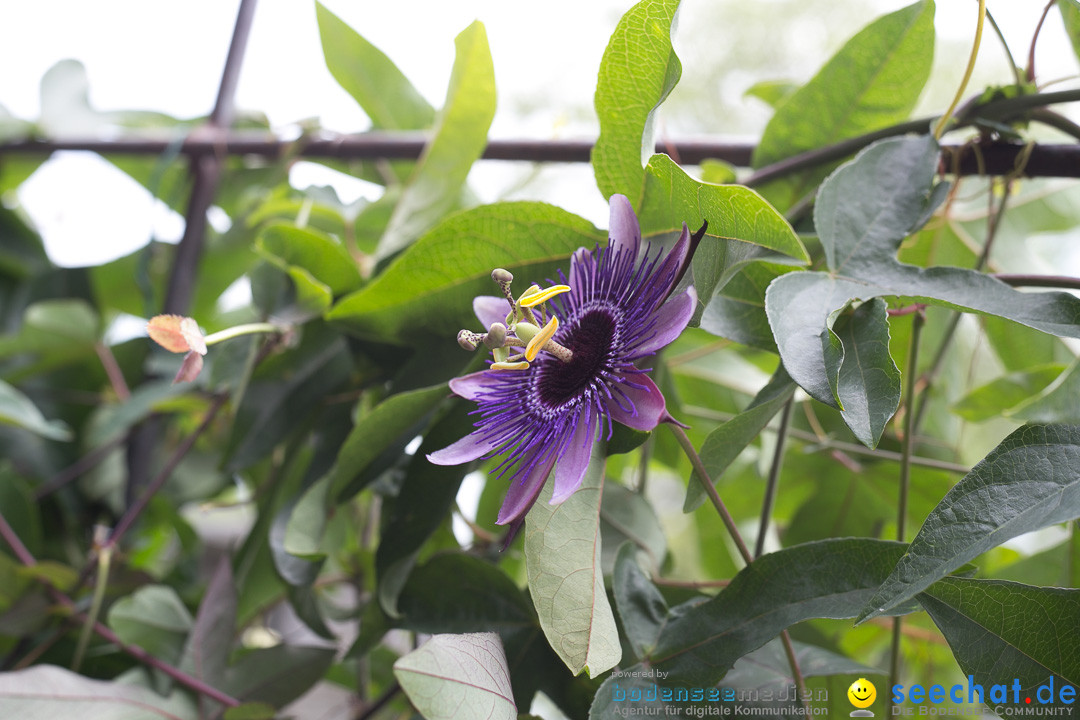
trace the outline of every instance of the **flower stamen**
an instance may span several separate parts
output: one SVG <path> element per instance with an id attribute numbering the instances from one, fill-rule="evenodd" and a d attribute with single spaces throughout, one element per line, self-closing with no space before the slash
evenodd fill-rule
<path id="1" fill-rule="evenodd" d="M 549 321 L 528 343 L 526 347 L 525 354 L 526 360 L 530 361 L 534 360 L 539 351 L 551 340 L 559 325 L 557 317 L 553 315 Z"/>

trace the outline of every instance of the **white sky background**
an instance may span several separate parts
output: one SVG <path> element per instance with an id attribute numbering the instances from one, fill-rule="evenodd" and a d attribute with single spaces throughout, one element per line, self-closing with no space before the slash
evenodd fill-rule
<path id="1" fill-rule="evenodd" d="M 436 108 L 442 106 L 454 52 L 453 37 L 476 18 L 485 24 L 493 56 L 499 100 L 492 138 L 593 138 L 598 130 L 591 105 L 599 61 L 614 26 L 634 0 L 550 0 L 543 4 L 493 0 L 408 0 L 386 3 L 328 0 L 326 6 L 390 56 Z M 98 110 L 156 110 L 182 118 L 205 115 L 213 105 L 238 6 L 237 0 L 190 0 L 182 4 L 124 0 L 42 0 L 8 4 L 0 13 L 0 104 L 18 118 L 38 118 L 40 77 L 59 60 L 75 57 L 87 66 L 91 103 Z M 758 101 L 741 96 L 757 80 L 784 78 L 804 82 L 850 35 L 882 13 L 908 5 L 908 0 L 683 0 L 675 44 L 684 65 L 683 79 L 667 105 L 682 111 L 663 113 L 659 129 L 668 136 L 739 135 L 749 138 L 759 133 L 771 113 Z M 19 201 L 37 224 L 55 261 L 68 265 L 99 263 L 128 253 L 145 243 L 154 230 L 160 239 L 179 239 L 183 220 L 167 217 L 135 183 L 91 154 L 65 154 L 50 161 L 20 190 Z M 276 129 L 307 118 L 318 118 L 323 128 L 343 132 L 363 131 L 369 123 L 357 105 L 334 81 L 323 63 L 313 3 L 306 0 L 263 0 L 258 6 L 237 92 L 238 108 L 265 112 Z M 952 95 L 966 59 L 977 8 L 975 0 L 939 0 L 937 11 L 938 48 L 933 87 L 926 92 L 924 112 L 940 111 Z M 513 195 L 548 200 L 604 226 L 607 211 L 586 164 L 546 166 L 539 180 Z M 989 7 L 1006 33 L 1016 59 L 1023 61 L 1042 3 L 1031 0 L 989 0 Z M 1077 64 L 1054 11 L 1040 39 L 1039 74 L 1043 80 L 1077 74 Z M 519 164 L 480 162 L 470 179 L 484 201 L 497 200 L 532 170 Z M 988 82 L 1006 83 L 1009 77 L 998 42 L 986 29 L 979 72 L 969 92 Z M 730 58 L 724 51 L 758 34 L 757 57 Z M 330 176 L 307 167 L 294 171 L 294 185 L 325 184 Z M 336 182 L 346 201 L 365 191 L 360 183 Z"/>

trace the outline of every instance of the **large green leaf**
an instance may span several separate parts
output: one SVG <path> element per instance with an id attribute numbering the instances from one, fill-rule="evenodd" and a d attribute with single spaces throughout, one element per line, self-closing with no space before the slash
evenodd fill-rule
<path id="1" fill-rule="evenodd" d="M 1024 533 L 1080 516 L 1080 426 L 1034 426 L 1022 427 L 1012 433 L 949 492 L 929 515 L 905 554 L 859 615 L 859 622 L 889 611 L 980 554 Z"/>
<path id="2" fill-rule="evenodd" d="M 668 673 L 672 682 L 708 687 L 718 682 L 739 658 L 767 643 L 790 625 L 812 618 L 848 618 L 856 615 L 903 552 L 904 544 L 870 539 L 832 539 L 788 548 L 762 556 L 739 572 L 727 587 L 714 598 L 693 608 L 669 622 L 649 660 L 653 667 Z"/>
<path id="3" fill-rule="evenodd" d="M 794 380 L 818 401 L 840 408 L 837 388 L 844 349 L 831 327 L 836 312 L 855 301 L 887 296 L 898 296 L 967 311 L 1003 317 L 1051 334 L 1080 338 L 1080 299 L 1061 292 L 1021 293 L 995 279 L 975 271 L 948 267 L 921 268 L 897 262 L 895 255 L 901 240 L 924 221 L 941 194 L 930 189 L 937 164 L 937 143 L 930 137 L 889 139 L 873 145 L 837 171 L 823 184 L 814 215 L 829 264 L 829 272 L 791 272 L 774 280 L 766 293 L 766 309 L 784 365 Z M 891 361 L 882 354 L 876 372 L 887 373 Z"/>
<path id="4" fill-rule="evenodd" d="M 586 669 L 592 678 L 616 665 L 621 657 L 617 628 L 604 586 L 601 558 L 600 512 L 605 466 L 604 454 L 595 449 L 580 488 L 561 504 L 550 505 L 554 481 L 548 481 L 525 519 L 525 551 L 529 588 L 543 629 L 549 643 L 574 675 Z"/>
<path id="5" fill-rule="evenodd" d="M 335 296 L 357 289 L 361 282 L 361 278 L 355 262 L 343 245 L 323 233 L 313 230 L 276 222 L 263 229 L 256 240 L 255 247 L 274 264 L 286 271 L 292 268 L 299 268 L 330 289 Z"/>
<path id="6" fill-rule="evenodd" d="M 782 103 L 767 126 L 754 152 L 753 167 L 759 168 L 799 153 L 819 148 L 905 120 L 913 108 L 929 76 L 934 52 L 934 0 L 921 0 L 912 5 L 880 18 L 855 35 L 811 80 Z M 763 192 L 780 209 L 789 208 L 825 176 L 831 166 L 825 166 L 773 184 Z"/>
<path id="7" fill-rule="evenodd" d="M 679 0 L 642 0 L 625 14 L 614 31 L 602 58 L 595 96 L 595 106 L 600 125 L 600 134 L 592 152 L 592 162 L 598 186 L 605 199 L 616 193 L 626 195 L 635 206 L 643 191 L 645 161 L 653 152 L 652 121 L 655 112 L 677 83 L 681 74 L 681 65 L 672 47 L 671 32 Z"/>
<path id="8" fill-rule="evenodd" d="M 791 399 L 796 388 L 782 365 L 770 381 L 755 397 L 743 412 L 721 425 L 708 435 L 701 447 L 699 454 L 712 482 L 717 483 L 726 469 L 747 446 L 759 435 L 785 403 Z M 701 506 L 707 496 L 695 472 L 689 480 L 683 512 L 691 512 Z"/>
<path id="9" fill-rule="evenodd" d="M 117 600 L 110 608 L 108 614 L 108 624 L 123 642 L 138 646 L 167 663 L 175 664 L 179 661 L 186 639 L 194 621 L 186 607 L 173 588 L 163 585 L 145 585 L 128 596 Z"/>
<path id="10" fill-rule="evenodd" d="M 950 577 L 938 581 L 919 594 L 918 599 L 946 638 L 962 671 L 987 690 L 993 685 L 1009 682 L 1009 704 L 1026 702 L 1061 706 L 1075 703 L 1074 696 L 1062 704 L 1059 692 L 1064 685 L 1080 685 L 1080 655 L 1075 640 L 1080 623 L 1080 590 L 1036 587 L 1006 581 Z M 1020 693 L 1014 702 L 1012 695 L 1012 679 L 1019 679 Z"/>
<path id="11" fill-rule="evenodd" d="M 264 361 L 255 372 L 237 410 L 226 452 L 228 470 L 237 470 L 246 467 L 263 458 L 285 437 L 296 430 L 299 422 L 320 408 L 324 395 L 345 381 L 352 367 L 352 360 L 344 339 L 322 323 L 309 322 L 305 325 L 299 346 Z"/>
<path id="12" fill-rule="evenodd" d="M 279 708 L 288 704 L 302 695 L 323 678 L 333 661 L 335 653 L 333 648 L 296 646 L 281 644 L 270 648 L 250 650 L 240 657 L 224 674 L 219 685 L 222 690 L 241 700 L 263 702 Z"/>
<path id="13" fill-rule="evenodd" d="M 1080 423 L 1080 388 L 1080 359 L 1074 363 L 1041 392 L 1025 399 L 1007 413 L 1011 418 L 1033 423 Z"/>
<path id="14" fill-rule="evenodd" d="M 845 351 L 838 373 L 837 395 L 843 408 L 842 416 L 859 441 L 871 448 L 875 448 L 887 423 L 894 415 L 899 405 L 901 389 L 900 373 L 889 352 L 889 329 L 886 303 L 878 297 L 861 305 L 850 314 L 842 316 L 832 328 Z"/>
<path id="15" fill-rule="evenodd" d="M 512 693 L 506 659 L 498 635 L 491 633 L 456 634 L 434 635 L 426 644 L 394 662 L 394 674 L 412 703 L 427 720 L 469 717 L 479 720 L 515 720 L 518 716 Z"/>
<path id="16" fill-rule="evenodd" d="M 657 154 L 650 159 L 645 169 L 644 195 L 639 213 L 643 235 L 679 232 L 685 222 L 693 231 L 708 221 L 705 239 L 699 245 L 693 261 L 693 279 L 702 306 L 706 305 L 716 289 L 725 285 L 739 269 L 754 261 L 769 260 L 775 263 L 804 264 L 810 261 L 805 249 L 787 220 L 753 190 L 735 185 L 715 185 L 698 181 L 691 177 L 668 156 Z"/>
<path id="17" fill-rule="evenodd" d="M 52 440 L 67 441 L 72 439 L 73 435 L 67 424 L 60 420 L 47 420 L 38 408 L 28 397 L 12 386 L 0 379 L 0 424 L 6 424 L 16 426 Z"/>
<path id="18" fill-rule="evenodd" d="M 338 83 L 360 104 L 371 120 L 374 128 L 390 130 L 419 130 L 429 127 L 434 119 L 435 111 L 390 59 L 317 1 L 316 12 L 324 56 L 328 69 Z"/>
<path id="19" fill-rule="evenodd" d="M 623 543 L 619 548 L 612 579 L 612 590 L 623 629 L 636 658 L 645 657 L 656 647 L 669 615 L 668 604 L 651 580 L 639 567 L 635 547 L 629 543 Z"/>
<path id="20" fill-rule="evenodd" d="M 570 254 L 580 247 L 592 247 L 607 237 L 582 218 L 552 206 L 533 202 L 508 202 L 479 207 L 453 215 L 428 232 L 367 287 L 342 299 L 329 313 L 329 319 L 347 323 L 350 329 L 365 337 L 408 344 L 420 344 L 433 335 L 453 338 L 462 327 L 476 325 L 471 308 L 473 296 L 497 294 L 499 288 L 490 280 L 490 272 L 498 266 L 509 270 L 526 283 L 555 276 L 555 268 L 568 265 Z"/>
<path id="21" fill-rule="evenodd" d="M 1065 366 L 1055 363 L 1047 365 L 1042 365 L 1009 373 L 971 391 L 952 407 L 953 412 L 968 421 L 975 422 L 986 420 L 1005 414 L 1019 405 L 1039 395 L 1065 371 Z"/>
<path id="22" fill-rule="evenodd" d="M 285 532 L 284 547 L 288 553 L 315 561 L 325 556 L 322 546 L 327 521 L 337 503 L 348 500 L 361 488 L 376 477 L 376 473 L 368 471 L 370 466 L 378 465 L 385 469 L 384 465 L 376 462 L 379 457 L 389 452 L 396 460 L 407 444 L 420 432 L 422 421 L 449 392 L 445 384 L 393 395 L 362 416 L 353 427 L 342 445 L 330 470 L 306 490 L 294 507 Z"/>
<path id="23" fill-rule="evenodd" d="M 487 133 L 495 113 L 495 84 L 493 67 L 484 27 L 477 20 L 456 38 L 457 53 L 444 106 L 439 115 L 434 134 L 413 173 L 409 178 L 376 250 L 376 258 L 386 258 L 405 248 L 452 210 L 458 201 L 473 162 L 480 157 L 487 143 Z"/>
<path id="24" fill-rule="evenodd" d="M 177 691 L 165 698 L 149 689 L 134 685 L 90 679 L 55 666 L 39 665 L 21 671 L 0 673 L 0 718 L 55 718 L 76 717 L 80 720 L 194 720 L 198 717 L 194 704 L 187 694 Z"/>

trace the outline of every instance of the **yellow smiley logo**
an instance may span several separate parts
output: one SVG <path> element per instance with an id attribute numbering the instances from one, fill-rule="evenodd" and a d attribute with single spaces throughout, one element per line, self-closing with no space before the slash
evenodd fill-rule
<path id="1" fill-rule="evenodd" d="M 874 685 L 865 678 L 860 678 L 849 686 L 847 693 L 850 702 L 857 708 L 864 709 L 872 705 L 876 698 L 876 689 Z"/>

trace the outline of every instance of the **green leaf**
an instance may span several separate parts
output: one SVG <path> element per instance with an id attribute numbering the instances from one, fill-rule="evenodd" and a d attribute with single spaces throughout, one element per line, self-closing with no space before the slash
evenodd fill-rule
<path id="1" fill-rule="evenodd" d="M 612 579 L 612 589 L 622 627 L 636 658 L 646 657 L 656 646 L 668 617 L 669 611 L 667 603 L 650 579 L 638 565 L 636 548 L 630 543 L 623 543 L 619 548 Z"/>
<path id="2" fill-rule="evenodd" d="M 1019 680 L 1021 689 L 1018 702 L 1029 696 L 1032 702 L 1072 705 L 1075 699 L 1061 704 L 1058 692 L 1064 685 L 1080 685 L 1080 656 L 1072 639 L 1080 622 L 1080 590 L 1036 587 L 1005 581 L 951 577 L 939 580 L 918 595 L 918 599 L 946 638 L 962 671 L 989 692 L 990 685 L 1004 683 L 1006 678 Z M 1010 691 L 1009 703 L 1014 702 Z"/>
<path id="3" fill-rule="evenodd" d="M 375 476 L 369 469 L 387 449 L 397 458 L 406 444 L 419 434 L 426 417 L 449 393 L 445 383 L 433 386 L 399 393 L 386 399 L 360 418 L 349 433 L 328 473 L 331 482 L 330 499 L 339 502 L 349 499 Z"/>
<path id="4" fill-rule="evenodd" d="M 587 471 L 580 487 L 560 505 L 550 505 L 554 483 L 548 480 L 525 519 L 525 552 L 529 589 L 548 642 L 575 676 L 586 669 L 590 677 L 594 677 L 616 665 L 622 657 L 617 628 L 605 590 L 601 562 L 600 511 L 605 465 L 604 455 L 594 449 Z"/>
<path id="5" fill-rule="evenodd" d="M 14 533 L 32 554 L 39 556 L 43 538 L 41 505 L 28 483 L 14 468 L 10 461 L 0 461 L 0 513 L 7 521 Z"/>
<path id="6" fill-rule="evenodd" d="M 600 523 L 602 543 L 601 563 L 605 575 L 610 574 L 615 567 L 617 555 L 621 546 L 628 541 L 634 545 L 648 567 L 659 570 L 662 566 L 667 552 L 667 541 L 653 506 L 642 493 L 634 492 L 619 484 L 606 482 L 602 495 L 600 514 Z"/>
<path id="7" fill-rule="evenodd" d="M 1061 292 L 1022 293 L 989 276 L 970 270 L 947 267 L 921 268 L 897 262 L 895 255 L 901 239 L 918 227 L 941 196 L 930 189 L 937 164 L 936 141 L 925 137 L 882 140 L 862 152 L 851 162 L 837 170 L 822 186 L 814 215 L 831 271 L 788 273 L 771 282 L 766 295 L 766 309 L 781 357 L 792 378 L 814 398 L 833 407 L 841 406 L 835 392 L 839 381 L 835 359 L 827 359 L 839 342 L 829 327 L 836 312 L 855 300 L 867 301 L 875 297 L 896 296 L 966 311 L 1003 317 L 1051 334 L 1080 338 L 1080 299 Z"/>
<path id="8" fill-rule="evenodd" d="M 828 61 L 812 79 L 780 105 L 767 126 L 754 152 L 753 167 L 760 168 L 799 153 L 827 146 L 907 119 L 928 79 L 934 54 L 934 1 L 922 0 L 903 9 L 879 18 L 850 39 L 840 51 Z M 786 209 L 808 192 L 832 167 L 826 165 L 771 185 L 764 193 L 779 208 Z"/>
<path id="9" fill-rule="evenodd" d="M 491 633 L 455 634 L 435 635 L 419 648 L 402 657 L 393 664 L 394 674 L 408 698 L 427 720 L 466 717 L 482 720 L 517 720 L 517 708 L 514 703 L 506 660 L 498 635 Z"/>
<path id="10" fill-rule="evenodd" d="M 1009 417 L 1031 423 L 1080 423 L 1080 405 L 1077 401 L 1080 396 L 1080 360 L 1077 360 L 1041 392 L 1025 399 L 1007 413 Z"/>
<path id="11" fill-rule="evenodd" d="M 952 407 L 953 412 L 970 422 L 978 422 L 994 418 L 1006 414 L 1009 410 L 1038 395 L 1063 373 L 1065 366 L 1055 363 L 1007 374 L 971 391 Z"/>
<path id="12" fill-rule="evenodd" d="M 390 59 L 317 1 L 316 13 L 325 61 L 332 76 L 360 105 L 371 120 L 375 129 L 396 130 L 418 130 L 428 128 L 434 120 L 435 111 Z"/>
<path id="13" fill-rule="evenodd" d="M 322 323 L 308 322 L 303 329 L 303 336 L 298 347 L 272 357 L 261 364 L 255 372 L 239 406 L 226 449 L 226 470 L 233 471 L 247 467 L 264 457 L 284 438 L 296 430 L 298 424 L 310 413 L 319 409 L 326 394 L 346 380 L 352 368 L 351 355 L 343 338 Z"/>
<path id="14" fill-rule="evenodd" d="M 646 168 L 644 194 L 640 214 L 643 235 L 680 232 L 684 223 L 695 230 L 708 220 L 706 235 L 697 250 L 693 263 L 694 282 L 702 305 L 706 304 L 717 288 L 723 287 L 739 269 L 751 262 L 762 260 L 795 264 L 809 263 L 809 256 L 789 223 L 754 190 L 736 185 L 716 185 L 700 182 L 692 178 L 666 155 L 653 155 Z"/>
<path id="15" fill-rule="evenodd" d="M 219 681 L 215 680 L 215 684 L 225 692 L 243 701 L 262 702 L 278 708 L 283 707 L 302 695 L 323 678 L 333 661 L 335 652 L 333 648 L 292 646 L 283 644 L 270 648 L 253 650 L 242 655 L 236 663 L 227 669 Z"/>
<path id="16" fill-rule="evenodd" d="M 487 133 L 494 115 L 496 102 L 494 72 L 484 26 L 476 21 L 455 38 L 457 53 L 444 106 L 439 115 L 434 135 L 409 179 L 376 250 L 376 259 L 386 258 L 402 250 L 431 228 L 456 205 L 472 164 L 480 157 L 487 143 Z"/>
<path id="17" fill-rule="evenodd" d="M 278 223 L 265 227 L 256 238 L 255 247 L 262 255 L 284 271 L 294 268 L 301 268 L 312 278 L 330 289 L 334 295 L 339 295 L 356 289 L 361 283 L 361 277 L 355 262 L 343 245 L 323 233 L 307 228 L 301 228 L 286 224 Z"/>
<path id="18" fill-rule="evenodd" d="M 1062 16 L 1067 33 L 1075 55 L 1080 59 L 1080 4 L 1074 0 L 1059 0 L 1057 6 Z"/>
<path id="19" fill-rule="evenodd" d="M 447 519 L 463 478 L 470 470 L 470 464 L 452 466 L 436 465 L 428 461 L 427 454 L 447 446 L 461 438 L 463 428 L 470 427 L 467 403 L 460 401 L 452 405 L 446 416 L 440 419 L 428 433 L 410 461 L 400 490 L 383 514 L 381 539 L 374 559 L 378 578 L 378 599 L 384 611 L 393 618 L 398 616 L 398 597 L 425 543 Z"/>
<path id="20" fill-rule="evenodd" d="M 726 338 L 750 347 L 776 353 L 777 349 L 765 308 L 765 296 L 769 284 L 779 276 L 792 271 L 793 268 L 765 262 L 756 262 L 742 267 L 708 302 L 699 320 L 699 327 L 711 334 Z"/>
<path id="21" fill-rule="evenodd" d="M 951 490 L 931 513 L 896 567 L 859 615 L 859 622 L 891 610 L 978 555 L 1019 535 L 1080 516 L 1080 426 L 1025 426 L 1012 433 Z"/>
<path id="22" fill-rule="evenodd" d="M 832 328 L 844 349 L 844 357 L 838 372 L 837 395 L 843 408 L 842 417 L 859 441 L 870 448 L 875 448 L 887 424 L 899 406 L 901 390 L 900 373 L 889 352 L 889 330 L 886 303 L 878 297 L 861 305 L 850 315 L 844 315 Z"/>
<path id="23" fill-rule="evenodd" d="M 55 718 L 76 717 L 80 720 L 116 720 L 120 718 L 146 720 L 195 720 L 198 716 L 193 702 L 187 694 L 176 691 L 165 698 L 146 688 L 124 683 L 93 680 L 55 666 L 39 665 L 21 671 L 0 673 L 0 718 Z"/>
<path id="24" fill-rule="evenodd" d="M 652 667 L 671 673 L 671 681 L 705 687 L 717 683 L 739 658 L 760 647 L 791 625 L 812 618 L 848 618 L 856 615 L 903 552 L 904 544 L 868 539 L 833 539 L 792 547 L 762 556 L 739 572 L 716 597 L 691 609 L 669 622 L 650 658 Z"/>
<path id="25" fill-rule="evenodd" d="M 643 0 L 628 11 L 617 25 L 602 58 L 594 101 L 600 126 L 600 134 L 592 152 L 592 164 L 600 192 L 606 199 L 615 194 L 624 194 L 636 205 L 644 184 L 644 163 L 653 152 L 652 121 L 655 112 L 677 83 L 681 75 L 681 64 L 672 47 L 671 33 L 679 3 L 678 0 Z"/>
<path id="26" fill-rule="evenodd" d="M 38 408 L 28 397 L 12 386 L 0 379 L 0 423 L 22 428 L 51 440 L 68 441 L 72 439 L 73 435 L 67 424 L 59 420 L 47 420 Z"/>
<path id="27" fill-rule="evenodd" d="M 796 387 L 781 365 L 768 384 L 761 389 L 745 410 L 721 425 L 707 436 L 700 449 L 699 455 L 714 484 L 718 483 L 726 469 L 736 458 L 764 429 L 776 414 L 792 397 Z M 704 503 L 707 497 L 698 476 L 694 472 L 688 482 L 687 493 L 683 508 L 684 513 L 692 512 Z"/>
<path id="28" fill-rule="evenodd" d="M 451 216 L 423 236 L 367 287 L 340 300 L 327 317 L 347 323 L 350 330 L 364 337 L 407 344 L 420 344 L 433 334 L 453 338 L 460 328 L 477 324 L 470 307 L 476 295 L 494 295 L 498 290 L 489 275 L 497 266 L 509 270 L 526 283 L 555 276 L 555 268 L 568 265 L 569 255 L 580 247 L 593 247 L 607 236 L 582 218 L 552 206 L 533 202 L 507 202 L 474 208 Z"/>
<path id="29" fill-rule="evenodd" d="M 414 631 L 433 634 L 477 632 L 484 629 L 498 632 L 505 646 L 520 635 L 532 633 L 537 627 L 535 612 L 526 594 L 499 568 L 481 559 L 460 553 L 448 553 L 435 556 L 414 570 L 399 597 L 398 608 L 401 613 L 400 625 Z"/>
<path id="30" fill-rule="evenodd" d="M 169 664 L 175 664 L 179 661 L 189 632 L 194 622 L 190 612 L 172 587 L 161 585 L 148 585 L 140 588 L 130 595 L 117 600 L 110 608 L 108 614 L 108 625 L 125 643 L 136 645 Z"/>
<path id="31" fill-rule="evenodd" d="M 274 720 L 277 714 L 274 707 L 266 703 L 254 702 L 228 708 L 224 714 L 224 720 Z"/>
<path id="32" fill-rule="evenodd" d="M 237 595 L 233 582 L 231 563 L 227 557 L 223 557 L 213 575 L 201 602 L 179 666 L 183 670 L 191 675 L 215 686 L 225 674 L 233 644 L 236 628 Z M 200 705 L 208 702 L 206 698 L 200 696 Z"/>
<path id="33" fill-rule="evenodd" d="M 776 638 L 757 650 L 739 659 L 723 679 L 723 687 L 757 690 L 761 693 L 772 689 L 775 697 L 780 697 L 784 688 L 788 688 L 794 683 L 789 662 L 782 641 Z M 882 670 L 859 663 L 849 658 L 819 647 L 798 642 L 792 642 L 800 671 L 803 677 L 817 677 L 847 674 L 864 676 L 872 674 L 885 675 Z"/>

